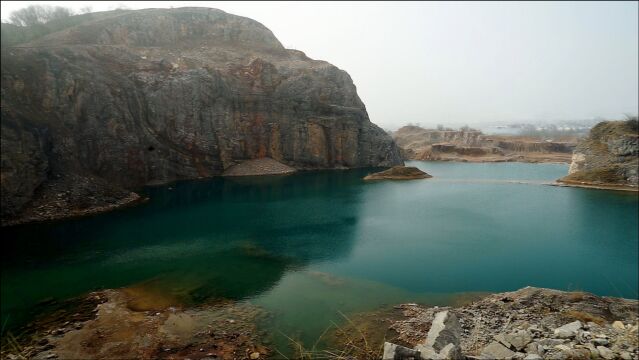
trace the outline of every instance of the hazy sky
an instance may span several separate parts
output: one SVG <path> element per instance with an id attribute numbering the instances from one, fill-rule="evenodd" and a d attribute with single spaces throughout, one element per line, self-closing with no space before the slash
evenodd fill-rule
<path id="1" fill-rule="evenodd" d="M 2 20 L 6 19 L 11 11 L 33 3 L 47 3 L 78 9 L 89 4 L 95 11 L 112 9 L 122 4 L 129 8 L 200 6 L 212 7 L 257 20 L 272 30 L 285 47 L 302 50 L 311 58 L 326 60 L 345 70 L 351 75 L 373 122 L 391 130 L 409 122 L 428 124 L 477 124 L 482 122 L 577 119 L 600 117 L 619 118 L 625 113 L 637 114 L 639 93 L 638 75 L 638 2 L 492 3 L 464 2 L 410 2 L 332 3 L 176 1 L 170 2 L 89 2 L 2 2 Z"/>

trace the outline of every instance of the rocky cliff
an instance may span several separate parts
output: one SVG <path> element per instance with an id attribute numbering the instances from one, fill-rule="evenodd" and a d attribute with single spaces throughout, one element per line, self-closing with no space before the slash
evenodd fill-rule
<path id="1" fill-rule="evenodd" d="M 256 21 L 209 8 L 179 8 L 96 13 L 82 23 L 47 35 L 28 43 L 2 49 L 2 219 L 37 219 L 57 217 L 110 204 L 133 196 L 127 189 L 180 179 L 214 176 L 244 160 L 268 157 L 297 169 L 342 168 L 397 165 L 402 163 L 398 148 L 387 134 L 371 122 L 349 74 L 328 63 L 308 58 L 301 51 L 285 49 L 268 29 Z"/>
<path id="2" fill-rule="evenodd" d="M 609 121 L 601 122 L 591 129 L 588 137 L 579 143 L 575 149 L 569 171 L 569 175 L 559 181 L 570 184 L 601 185 L 613 185 L 637 188 L 639 180 L 639 124 L 635 117 L 626 121 Z"/>
<path id="3" fill-rule="evenodd" d="M 576 144 L 574 140 L 561 141 L 510 135 L 486 135 L 477 130 L 444 130 L 426 129 L 416 126 L 404 126 L 392 134 L 394 139 L 400 148 L 402 157 L 406 160 L 474 161 L 485 162 L 517 161 L 532 162 L 569 162 L 571 153 Z"/>

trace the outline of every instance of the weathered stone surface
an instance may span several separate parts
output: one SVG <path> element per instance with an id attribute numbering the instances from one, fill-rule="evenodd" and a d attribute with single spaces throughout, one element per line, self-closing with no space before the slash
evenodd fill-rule
<path id="1" fill-rule="evenodd" d="M 416 350 L 410 349 L 405 347 L 387 342 L 385 342 L 384 345 L 382 360 L 416 360 L 420 359 L 420 352 Z"/>
<path id="2" fill-rule="evenodd" d="M 566 338 L 573 338 L 577 335 L 578 329 L 579 331 L 582 327 L 582 323 L 578 320 L 562 326 L 554 330 L 554 334 L 559 338 L 565 339 Z"/>
<path id="3" fill-rule="evenodd" d="M 85 22 L 21 46 L 2 48 L 2 137 L 2 220 L 19 218 L 47 193 L 51 181 L 67 175 L 89 179 L 101 179 L 110 186 L 125 189 L 182 179 L 215 176 L 241 161 L 267 157 L 297 169 L 322 169 L 397 165 L 402 163 L 398 149 L 389 135 L 372 123 L 349 75 L 329 63 L 308 58 L 301 51 L 285 49 L 268 29 L 256 21 L 208 8 L 181 8 L 177 9 L 154 9 L 97 13 Z M 102 198 L 101 182 L 95 185 L 95 197 Z M 81 204 L 71 203 L 63 206 L 82 208 Z"/>
<path id="4" fill-rule="evenodd" d="M 535 353 L 528 353 L 524 358 L 524 360 L 542 360 L 543 358 L 539 355 Z"/>
<path id="5" fill-rule="evenodd" d="M 619 321 L 615 321 L 612 323 L 612 327 L 616 329 L 621 331 L 625 330 L 625 326 L 624 326 L 623 322 Z"/>
<path id="6" fill-rule="evenodd" d="M 269 175 L 275 175 L 290 174 L 296 172 L 296 169 L 269 158 L 261 158 L 257 159 L 247 160 L 237 165 L 232 166 L 224 172 L 223 176 L 246 176 Z"/>
<path id="7" fill-rule="evenodd" d="M 514 357 L 515 353 L 500 343 L 495 341 L 494 341 L 489 344 L 481 351 L 481 355 L 486 358 L 491 359 L 511 359 Z"/>
<path id="8" fill-rule="evenodd" d="M 606 121 L 598 124 L 592 128 L 588 137 L 578 143 L 574 151 L 571 165 L 567 176 L 558 181 L 574 185 L 614 185 L 637 189 L 639 181 L 639 124 L 636 118 L 624 121 Z"/>
<path id="9" fill-rule="evenodd" d="M 454 359 L 452 360 L 464 359 L 460 346 L 450 343 L 444 347 L 439 353 L 440 355 L 443 359 Z"/>
<path id="10" fill-rule="evenodd" d="M 610 360 L 615 358 L 615 356 L 614 352 L 606 347 L 602 346 L 597 346 L 597 350 L 598 350 L 600 356 L 605 359 Z"/>
<path id="11" fill-rule="evenodd" d="M 436 314 L 429 331 L 426 339 L 424 345 L 429 346 L 439 352 L 448 344 L 460 345 L 461 327 L 456 315 L 449 311 L 443 311 Z"/>
<path id="12" fill-rule="evenodd" d="M 508 343 L 512 345 L 514 349 L 518 351 L 523 349 L 532 341 L 532 337 L 528 333 L 524 331 L 520 331 L 518 332 L 505 335 L 505 339 Z"/>
<path id="13" fill-rule="evenodd" d="M 621 351 L 627 351 L 633 359 L 639 359 L 639 338 L 632 330 L 639 322 L 639 304 L 638 300 L 595 296 L 584 292 L 568 292 L 528 287 L 514 292 L 494 294 L 469 304 L 454 309 L 461 326 L 460 346 L 465 357 L 492 359 L 490 355 L 481 355 L 484 348 L 492 342 L 496 343 L 513 352 L 513 357 L 522 357 L 522 354 L 535 354 L 544 359 L 564 359 L 599 358 L 599 353 L 592 341 L 596 339 L 605 339 L 617 358 L 621 356 Z M 400 306 L 407 318 L 396 322 L 390 327 L 399 334 L 397 341 L 411 344 L 418 344 L 428 335 L 430 324 L 434 322 L 436 315 L 452 308 L 422 307 L 414 305 L 408 306 Z M 584 331 L 578 329 L 575 338 L 557 339 L 554 330 L 577 320 L 581 322 L 587 319 L 587 325 L 582 325 Z M 517 351 L 511 341 L 517 344 L 518 336 L 525 333 L 535 339 L 529 343 L 522 349 Z M 624 323 L 624 331 L 612 328 L 612 323 L 618 320 Z M 525 334 L 519 347 L 529 340 Z"/>

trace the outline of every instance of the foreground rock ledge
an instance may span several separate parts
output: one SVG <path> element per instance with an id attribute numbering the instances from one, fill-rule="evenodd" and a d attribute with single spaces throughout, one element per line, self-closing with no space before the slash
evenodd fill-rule
<path id="1" fill-rule="evenodd" d="M 399 305 L 407 319 L 394 322 L 390 327 L 400 335 L 392 341 L 400 345 L 385 342 L 383 359 L 605 359 L 639 359 L 639 302 L 635 300 L 597 296 L 582 292 L 566 292 L 548 289 L 527 287 L 514 292 L 495 294 L 465 306 L 456 308 L 442 307 L 423 308 L 415 304 Z"/>
<path id="2" fill-rule="evenodd" d="M 386 170 L 377 173 L 371 174 L 365 177 L 364 176 L 364 180 L 405 180 L 420 179 L 431 178 L 432 176 L 422 171 L 415 167 L 396 166 Z"/>

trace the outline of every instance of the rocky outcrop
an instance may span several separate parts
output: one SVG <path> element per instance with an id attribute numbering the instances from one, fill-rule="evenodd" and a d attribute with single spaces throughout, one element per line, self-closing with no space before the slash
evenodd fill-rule
<path id="1" fill-rule="evenodd" d="M 415 126 L 405 126 L 393 133 L 393 137 L 400 147 L 401 154 L 405 160 L 463 161 L 488 162 L 518 161 L 529 162 L 570 162 L 570 156 L 575 145 L 575 141 L 555 141 L 548 139 L 543 140 L 519 136 L 495 135 L 486 135 L 476 130 L 443 130 L 425 129 Z"/>
<path id="2" fill-rule="evenodd" d="M 420 353 L 412 357 L 416 359 L 568 359 L 639 359 L 639 301 L 626 299 L 601 297 L 581 292 L 565 292 L 554 290 L 528 287 L 517 291 L 491 295 L 483 299 L 458 308 L 423 308 L 415 304 L 400 305 L 407 319 L 395 321 L 391 327 L 400 335 L 394 340 L 408 350 L 411 346 Z M 387 342 L 384 354 L 384 359 L 409 359 L 407 351 L 393 353 L 393 345 Z M 454 317 L 453 321 L 445 321 Z"/>
<path id="3" fill-rule="evenodd" d="M 364 180 L 405 180 L 420 179 L 431 178 L 432 176 L 426 173 L 415 167 L 395 166 L 390 169 L 368 175 L 364 177 Z"/>
<path id="4" fill-rule="evenodd" d="M 625 121 L 611 121 L 601 122 L 591 129 L 589 136 L 578 144 L 574 151 L 569 171 L 569 175 L 559 180 L 563 183 L 574 185 L 615 186 L 619 186 L 636 189 L 639 181 L 639 126 L 636 118 Z"/>
<path id="5" fill-rule="evenodd" d="M 36 203 L 51 193 L 51 181 L 68 178 L 97 179 L 93 190 L 77 189 L 72 181 L 61 187 L 81 198 L 95 197 L 94 206 L 107 206 L 112 200 L 102 198 L 103 182 L 127 195 L 135 187 L 181 179 L 215 176 L 243 161 L 268 157 L 297 169 L 323 169 L 397 165 L 402 163 L 398 148 L 383 130 L 371 123 L 349 75 L 329 63 L 308 58 L 301 51 L 285 49 L 269 30 L 256 21 L 208 8 L 176 8 L 96 13 L 80 24 L 45 36 L 30 43 L 2 49 L 2 219 L 18 219 Z M 73 210 L 82 210 L 84 205 L 71 203 Z M 66 208 L 61 207 L 51 213 L 64 213 Z"/>

